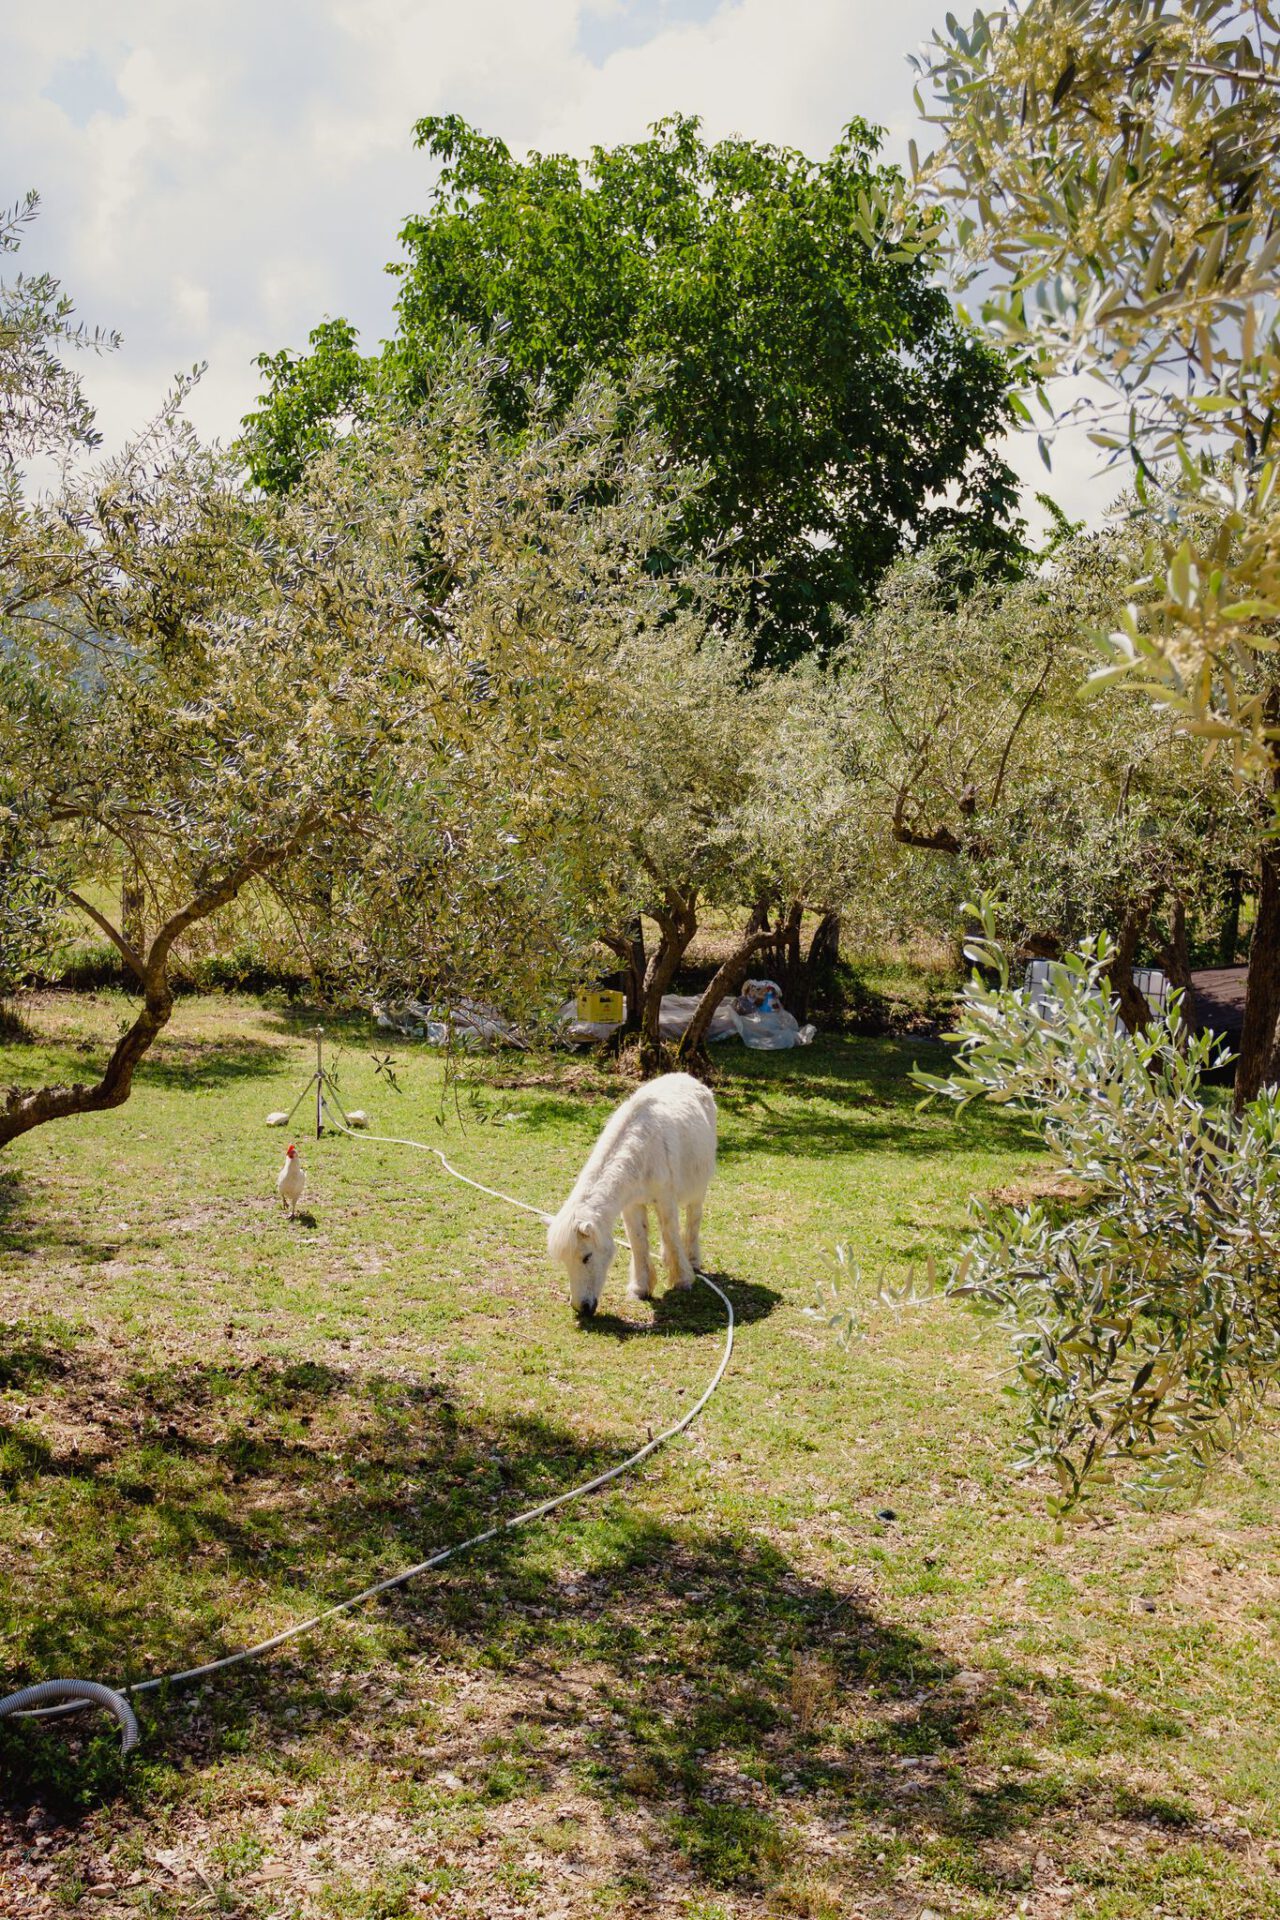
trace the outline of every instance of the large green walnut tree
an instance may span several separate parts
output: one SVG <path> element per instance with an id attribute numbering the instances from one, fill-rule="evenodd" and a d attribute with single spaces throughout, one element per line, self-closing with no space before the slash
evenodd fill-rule
<path id="1" fill-rule="evenodd" d="M 957 317 L 937 280 L 937 229 L 912 211 L 889 218 L 902 179 L 877 159 L 878 134 L 856 121 L 825 160 L 741 138 L 706 144 L 694 119 L 670 118 L 638 144 L 594 149 L 587 163 L 552 153 L 521 158 L 454 116 L 423 119 L 415 135 L 441 169 L 426 211 L 405 224 L 394 337 L 367 358 L 345 319 L 324 320 L 305 351 L 262 355 L 265 391 L 245 425 L 244 450 L 262 487 L 287 490 L 339 423 L 390 393 L 417 397 L 460 326 L 485 336 L 497 325 L 506 366 L 494 392 L 507 424 L 521 425 L 539 387 L 563 403 L 593 368 L 622 380 L 639 360 L 662 367 L 656 416 L 678 458 L 707 469 L 707 483 L 683 514 L 677 535 L 691 549 L 726 545 L 753 580 L 747 617 L 758 657 L 779 660 L 825 645 L 902 547 L 959 526 L 973 547 L 1015 551 L 1016 482 L 998 447 L 1009 418 L 1003 357 Z"/>

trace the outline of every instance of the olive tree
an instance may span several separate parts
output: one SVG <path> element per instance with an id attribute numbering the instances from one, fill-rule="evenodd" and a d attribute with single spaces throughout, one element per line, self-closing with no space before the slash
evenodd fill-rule
<path id="1" fill-rule="evenodd" d="M 860 742 L 850 723 L 848 690 L 840 676 L 809 661 L 773 678 L 760 732 L 747 750 L 749 784 L 732 825 L 732 858 L 725 877 L 735 903 L 750 902 L 751 910 L 740 935 L 701 998 L 685 1044 L 696 1049 L 721 998 L 738 988 L 751 963 L 766 967 L 778 979 L 788 1010 L 804 1021 L 817 969 L 834 958 L 841 920 L 865 916 L 869 903 L 884 892 L 895 864 L 869 803 L 870 778 Z M 812 923 L 806 944 L 805 918 Z"/>
<path id="2" fill-rule="evenodd" d="M 2 510 L 8 544 L 20 498 L 18 460 L 36 452 L 58 453 L 74 446 L 89 447 L 99 444 L 93 413 L 74 370 L 65 357 L 68 349 L 108 350 L 120 344 L 117 335 L 74 322 L 74 305 L 54 277 L 46 273 L 0 284 L 0 466 L 3 482 Z M 17 254 L 26 230 L 38 216 L 39 196 L 31 191 L 19 203 L 0 212 L 0 256 Z"/>
<path id="3" fill-rule="evenodd" d="M 1110 532 L 1071 539 L 1036 572 L 1017 582 L 991 580 L 949 549 L 932 549 L 901 563 L 886 580 L 874 610 L 855 627 L 840 663 L 875 805 L 895 842 L 921 860 L 944 863 L 951 871 L 942 896 L 954 908 L 975 888 L 999 893 L 1005 935 L 1029 953 L 1059 956 L 1075 939 L 1105 930 L 1113 936 L 1112 983 L 1131 1025 L 1141 1024 L 1150 1012 L 1131 980 L 1138 953 L 1153 950 L 1179 986 L 1190 986 L 1187 916 L 1219 913 L 1226 881 L 1257 839 L 1256 811 L 1219 766 L 1209 765 L 1168 717 L 1133 690 L 1094 700 L 1080 697 L 1092 655 L 1089 632 L 1133 543 Z"/>
<path id="4" fill-rule="evenodd" d="M 499 843 L 509 864 L 551 848 L 564 771 L 598 711 L 599 664 L 664 601 L 644 564 L 683 485 L 638 396 L 591 383 L 564 410 L 534 412 L 519 437 L 497 426 L 489 399 L 492 362 L 463 347 L 412 416 L 371 417 L 317 458 L 287 499 L 253 497 L 228 457 L 199 443 L 174 400 L 146 432 L 109 462 L 71 465 L 54 497 L 25 497 L 17 458 L 38 406 L 10 407 L 4 553 L 0 557 L 0 850 L 6 861 L 6 917 L 25 914 L 28 938 L 49 941 L 68 912 L 84 917 L 118 950 L 140 1003 L 92 1083 L 9 1088 L 0 1107 L 0 1145 L 53 1119 L 118 1106 L 173 1008 L 173 957 L 203 923 L 235 903 L 251 911 L 264 889 L 323 928 L 348 975 L 366 979 L 380 962 L 367 935 L 391 927 L 388 900 L 429 897 L 441 922 L 486 891 Z M 104 909 L 91 882 L 115 881 L 122 870 L 135 877 L 136 927 Z M 84 425 L 54 379 L 68 456 Z M 467 806 L 482 792 L 508 795 L 500 812 Z M 578 877 L 563 859 L 558 870 L 567 893 Z M 453 863 L 434 857 L 451 835 Z M 414 874 L 418 895 L 396 884 Z"/>
<path id="5" fill-rule="evenodd" d="M 1059 417 L 1046 381 L 1072 375 L 1085 398 L 1072 404 L 1100 445 L 1133 469 L 1141 552 L 1116 581 L 1100 627 L 1102 688 L 1137 690 L 1186 734 L 1262 785 L 1245 798 L 1273 808 L 1280 791 L 1280 701 L 1271 664 L 1280 616 L 1280 524 L 1273 435 L 1280 368 L 1280 238 L 1275 217 L 1280 121 L 1280 32 L 1272 8 L 1223 0 L 1032 0 L 960 25 L 951 15 L 921 63 L 943 137 L 918 178 L 953 206 L 960 277 L 984 277 L 984 317 L 1013 357 L 1051 432 Z M 1064 1168 L 1080 1180 L 1078 1204 L 983 1220 L 953 1285 L 999 1311 L 1012 1340 L 1036 1459 L 1051 1464 L 1068 1507 L 1132 1462 L 1158 1488 L 1205 1469 L 1257 1414 L 1275 1377 L 1275 1158 L 1280 998 L 1280 858 L 1272 818 L 1258 844 L 1261 873 L 1235 1113 L 1213 1109 L 1199 1088 L 1218 1051 L 1165 1018 L 1128 1032 L 1109 988 L 1106 943 L 1083 948 L 1050 973 L 1051 1003 L 1039 1010 L 1008 984 L 991 917 L 973 954 L 989 977 L 967 991 L 958 1072 L 932 1089 L 960 1100 L 981 1095 L 1033 1111 Z"/>
<path id="6" fill-rule="evenodd" d="M 960 24 L 951 17 L 920 61 L 942 143 L 918 171 L 921 182 L 953 207 L 961 277 L 985 276 L 984 316 L 1041 406 L 1049 438 L 1058 416 L 1044 384 L 1052 375 L 1076 375 L 1084 398 L 1072 404 L 1101 446 L 1133 466 L 1144 505 L 1144 552 L 1101 623 L 1110 654 L 1099 676 L 1136 687 L 1280 797 L 1280 696 L 1270 662 L 1280 619 L 1280 527 L 1275 428 L 1280 389 L 1280 236 L 1275 211 L 1280 178 L 1280 27 L 1272 9 L 1235 0 L 1192 0 L 1175 8 L 1150 0 L 1034 0 Z M 1237 1092 L 1240 1102 L 1280 1074 L 1280 841 L 1264 843 Z"/>
<path id="7" fill-rule="evenodd" d="M 607 724 L 594 744 L 600 765 L 583 829 L 599 868 L 596 920 L 606 944 L 627 964 L 635 950 L 634 921 L 642 915 L 658 929 L 637 987 L 642 1053 L 650 1065 L 661 1062 L 660 1005 L 707 914 L 739 921 L 739 930 L 702 994 L 678 1052 L 688 1061 L 701 1055 L 716 1007 L 740 986 L 754 960 L 798 940 L 804 913 L 833 917 L 867 881 L 871 844 L 857 755 L 841 684 L 812 662 L 782 671 L 753 671 L 750 638 L 690 606 L 664 624 L 626 642 L 610 665 L 614 692 Z"/>
<path id="8" fill-rule="evenodd" d="M 595 918 L 606 943 L 626 965 L 635 951 L 634 922 L 643 914 L 658 930 L 638 983 L 638 1021 L 644 1057 L 653 1065 L 661 1059 L 661 1000 L 671 987 L 707 905 L 722 902 L 734 860 L 735 822 L 751 786 L 750 752 L 769 700 L 770 676 L 752 677 L 750 644 L 741 632 L 721 632 L 691 607 L 653 631 L 637 634 L 620 647 L 609 668 L 613 691 L 606 723 L 583 749 L 595 759 L 582 791 L 586 803 L 580 832 L 597 872 Z"/>

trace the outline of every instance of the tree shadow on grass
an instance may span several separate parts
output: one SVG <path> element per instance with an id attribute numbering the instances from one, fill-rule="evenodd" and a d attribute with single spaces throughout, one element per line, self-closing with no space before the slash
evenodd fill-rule
<path id="1" fill-rule="evenodd" d="M 326 1051 L 342 1047 L 361 1053 L 384 1052 L 405 1047 L 426 1046 L 421 1037 L 378 1028 L 365 1010 L 328 1009 L 313 1001 L 297 1000 L 269 1008 L 268 1020 L 270 1025 L 293 1039 L 314 1041 L 317 1027 L 322 1029 Z"/>
<path id="2" fill-rule="evenodd" d="M 2 1235 L 9 1220 L 19 1209 L 23 1201 L 24 1185 L 21 1173 L 12 1166 L 0 1167 L 0 1235 Z"/>
<path id="3" fill-rule="evenodd" d="M 36 1258 L 65 1254 L 69 1249 L 88 1261 L 111 1258 L 116 1249 L 113 1245 L 77 1231 L 73 1222 L 50 1215 L 47 1209 L 28 1206 L 26 1185 L 22 1173 L 13 1167 L 4 1167 L 0 1172 L 0 1253 L 15 1254 Z M 0 1332 L 0 1352 L 5 1337 Z"/>
<path id="4" fill-rule="evenodd" d="M 170 1782 L 243 1753 L 305 1759 L 309 1744 L 339 1736 L 428 1806 L 490 1806 L 503 1799 L 585 1790 L 607 1817 L 644 1810 L 640 1876 L 661 1856 L 704 1890 L 770 1887 L 794 1858 L 796 1821 L 832 1831 L 877 1822 L 908 1852 L 950 1847 L 973 1887 L 1016 1888 L 1047 1824 L 1079 1803 L 1028 1759 L 1011 1779 L 988 1765 L 993 1731 L 1028 1720 L 1031 1703 L 1007 1683 L 981 1685 L 849 1579 L 814 1578 L 759 1532 L 655 1514 L 641 1473 L 557 1520 L 509 1533 L 262 1664 L 142 1703 L 144 1755 Z M 590 1441 L 548 1418 L 465 1406 L 445 1385 L 302 1359 L 115 1371 L 104 1357 L 82 1354 L 30 1414 L 0 1422 L 0 1482 L 27 1530 L 0 1583 L 0 1643 L 13 1650 L 0 1687 L 57 1674 L 118 1680 L 211 1658 L 582 1481 L 628 1455 L 637 1435 Z M 104 1798 L 118 1798 L 116 1823 L 148 1819 L 145 1783 L 131 1785 L 114 1730 L 86 1720 L 52 1729 L 0 1722 L 0 1851 L 21 1849 L 33 1807 L 74 1866 L 77 1813 Z M 446 1723 L 423 1721 L 423 1678 L 444 1669 L 469 1675 L 466 1707 Z"/>
<path id="5" fill-rule="evenodd" d="M 881 1153 L 924 1160 L 968 1149 L 1033 1154 L 1043 1149 L 1043 1139 L 1029 1122 L 1003 1112 L 978 1110 L 959 1116 L 942 1107 L 932 1114 L 892 1117 L 880 1120 L 798 1111 L 752 1115 L 747 1125 L 738 1120 L 733 1133 L 721 1138 L 718 1154 L 720 1162 L 750 1161 L 763 1154 L 786 1159 L 827 1158 L 839 1155 L 874 1156 Z"/>
<path id="6" fill-rule="evenodd" d="M 243 1078 L 258 1078 L 278 1073 L 288 1056 L 284 1046 L 242 1033 L 190 1034 L 171 1024 L 137 1066 L 136 1086 L 183 1090 L 215 1089 Z M 40 1040 L 41 1066 L 38 1076 L 26 1076 L 23 1084 L 72 1084 L 97 1081 L 110 1056 L 114 1035 L 105 1031 L 92 1038 Z M 127 1018 L 131 1019 L 134 1003 L 130 1000 Z"/>
<path id="7" fill-rule="evenodd" d="M 71 1255 L 90 1264 L 112 1260 L 120 1250 L 120 1237 L 94 1221 L 81 1229 L 73 1218 L 41 1205 L 28 1206 L 22 1174 L 7 1168 L 0 1172 L 0 1253 L 21 1255 L 34 1260 L 53 1260 Z M 16 1278 L 16 1270 L 10 1269 L 9 1280 Z"/>
<path id="8" fill-rule="evenodd" d="M 942 1101 L 920 1112 L 921 1091 L 910 1078 L 913 1065 L 944 1073 L 955 1056 L 939 1042 L 919 1039 L 833 1038 L 808 1049 L 772 1054 L 737 1050 L 732 1058 L 717 1052 L 714 1090 L 723 1117 L 719 1153 L 722 1161 L 764 1153 L 826 1156 L 838 1152 L 873 1153 L 882 1149 L 922 1157 L 956 1150 L 957 1143 L 979 1144 L 992 1150 L 1035 1150 L 1041 1142 L 1032 1125 L 1019 1115 L 982 1105 L 959 1115 Z M 597 1093 L 540 1085 L 520 1089 L 521 1132 L 564 1139 L 566 1128 L 600 1124 Z M 485 1086 L 483 1058 L 472 1056 L 467 1069 L 476 1086 Z M 495 1068 L 493 1085 L 503 1091 L 507 1075 Z M 629 1089 L 620 1084 L 615 1097 L 619 1102 Z"/>
<path id="9" fill-rule="evenodd" d="M 176 1092 L 215 1090 L 239 1080 L 278 1075 L 285 1057 L 281 1046 L 249 1037 L 187 1039 L 176 1035 L 162 1040 L 159 1051 L 145 1058 L 138 1069 L 137 1084 Z"/>
<path id="10" fill-rule="evenodd" d="M 749 1072 L 717 1087 L 717 1099 L 733 1123 L 721 1139 L 720 1156 L 728 1160 L 762 1152 L 815 1157 L 837 1151 L 871 1153 L 886 1149 L 898 1154 L 928 1156 L 954 1151 L 959 1144 L 980 1144 L 989 1150 L 1035 1150 L 1042 1141 L 1026 1117 L 981 1104 L 959 1114 L 944 1101 L 921 1108 L 922 1093 L 909 1076 L 915 1064 L 941 1074 L 955 1057 L 939 1043 L 919 1040 L 858 1039 L 828 1042 L 819 1053 L 754 1056 Z"/>
<path id="11" fill-rule="evenodd" d="M 0 1393 L 11 1391 L 35 1392 L 46 1383 L 63 1377 L 74 1363 L 71 1348 L 75 1336 L 69 1328 L 45 1322 L 9 1329 L 0 1324 Z"/>

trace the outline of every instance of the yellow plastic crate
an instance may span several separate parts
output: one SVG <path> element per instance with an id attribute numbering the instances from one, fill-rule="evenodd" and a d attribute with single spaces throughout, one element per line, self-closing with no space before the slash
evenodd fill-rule
<path id="1" fill-rule="evenodd" d="M 579 1022 L 594 1024 L 608 1023 L 621 1024 L 625 1016 L 625 996 L 621 991 L 601 989 L 584 989 L 578 991 L 576 997 L 576 1014 Z"/>

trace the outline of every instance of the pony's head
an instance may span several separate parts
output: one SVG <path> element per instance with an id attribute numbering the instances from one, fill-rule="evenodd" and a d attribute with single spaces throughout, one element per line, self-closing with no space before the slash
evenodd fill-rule
<path id="1" fill-rule="evenodd" d="M 586 1318 L 595 1313 L 615 1251 L 615 1242 L 611 1231 L 579 1210 L 570 1213 L 563 1210 L 550 1222 L 547 1240 L 549 1255 L 563 1266 L 568 1276 L 570 1300 L 574 1310 Z"/>

